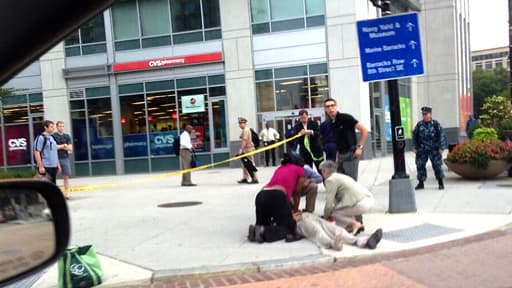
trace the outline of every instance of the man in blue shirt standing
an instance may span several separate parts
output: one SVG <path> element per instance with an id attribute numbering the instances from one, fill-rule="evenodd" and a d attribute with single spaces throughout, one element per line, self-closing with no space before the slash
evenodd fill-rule
<path id="1" fill-rule="evenodd" d="M 55 140 L 52 135 L 55 127 L 54 122 L 48 120 L 44 120 L 43 125 L 44 131 L 39 135 L 36 138 L 34 142 L 34 155 L 38 173 L 41 175 L 48 175 L 50 180 L 56 185 L 56 174 L 61 171 L 61 169 L 58 158 L 57 148 L 57 144 Z"/>

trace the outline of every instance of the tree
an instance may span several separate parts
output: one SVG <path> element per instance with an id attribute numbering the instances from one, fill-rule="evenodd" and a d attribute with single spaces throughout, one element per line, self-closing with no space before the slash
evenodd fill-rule
<path id="1" fill-rule="evenodd" d="M 493 96 L 503 96 L 509 99 L 508 82 L 508 71 L 502 68 L 491 70 L 486 70 L 478 69 L 473 72 L 473 106 L 474 114 L 479 115 L 481 114 L 481 108 L 484 103 L 486 98 Z"/>

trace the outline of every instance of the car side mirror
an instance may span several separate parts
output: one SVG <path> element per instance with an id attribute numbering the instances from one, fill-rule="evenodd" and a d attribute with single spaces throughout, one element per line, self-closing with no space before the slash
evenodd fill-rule
<path id="1" fill-rule="evenodd" d="M 68 211 L 65 199 L 59 188 L 50 182 L 30 179 L 32 180 L 18 180 L 0 181 L 0 286 L 4 285 L 29 275 L 55 262 L 61 255 L 67 247 L 70 234 L 70 224 Z"/>

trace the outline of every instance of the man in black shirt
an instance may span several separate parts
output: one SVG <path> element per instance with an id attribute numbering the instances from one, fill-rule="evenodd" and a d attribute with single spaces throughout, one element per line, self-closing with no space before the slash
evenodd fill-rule
<path id="1" fill-rule="evenodd" d="M 368 130 L 362 123 L 355 119 L 352 115 L 338 112 L 336 102 L 334 99 L 330 98 L 324 101 L 324 106 L 325 112 L 331 121 L 331 127 L 336 140 L 338 172 L 351 176 L 356 182 L 358 177 L 358 169 L 359 159 L 362 154 L 364 144 L 368 136 Z M 358 142 L 355 129 L 360 131 L 361 135 Z"/>

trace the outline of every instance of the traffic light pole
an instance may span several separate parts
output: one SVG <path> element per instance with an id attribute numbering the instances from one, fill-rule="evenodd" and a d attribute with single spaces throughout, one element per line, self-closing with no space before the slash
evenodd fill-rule
<path id="1" fill-rule="evenodd" d="M 401 125 L 401 119 L 399 97 L 399 89 L 398 80 L 394 79 L 387 81 L 391 119 L 394 167 L 394 173 L 389 183 L 389 203 L 388 212 L 395 213 L 416 212 L 416 208 L 415 193 L 409 176 L 406 172 L 405 161 L 405 146 L 404 129 Z M 374 6 L 380 8 L 383 16 L 391 15 L 391 0 L 385 0 L 379 1 L 377 0 L 371 0 Z"/>

